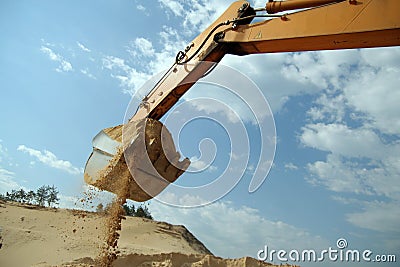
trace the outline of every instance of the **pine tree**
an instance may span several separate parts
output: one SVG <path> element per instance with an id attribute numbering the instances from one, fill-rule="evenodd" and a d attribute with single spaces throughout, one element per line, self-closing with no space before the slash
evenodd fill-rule
<path id="1" fill-rule="evenodd" d="M 49 186 L 45 186 L 43 185 L 37 190 L 35 198 L 36 201 L 39 206 L 44 206 L 46 201 L 48 198 L 48 191 L 47 187 Z"/>
<path id="2" fill-rule="evenodd" d="M 19 201 L 18 199 L 18 195 L 17 190 L 13 189 L 9 195 L 9 200 L 18 202 Z"/>
<path id="3" fill-rule="evenodd" d="M 141 217 L 145 218 L 150 219 L 152 220 L 153 218 L 149 211 L 147 206 L 143 205 L 140 205 L 137 209 L 135 215 L 137 217 Z"/>
<path id="4" fill-rule="evenodd" d="M 135 216 L 136 212 L 135 207 L 133 204 L 130 206 L 128 204 L 124 204 L 123 207 L 126 216 Z"/>
<path id="5" fill-rule="evenodd" d="M 30 204 L 34 204 L 35 200 L 36 194 L 33 190 L 31 190 L 27 193 L 26 198 L 28 203 Z"/>
<path id="6" fill-rule="evenodd" d="M 23 189 L 19 189 L 21 190 L 18 190 L 16 194 L 17 198 L 17 201 L 23 203 L 25 203 L 26 199 L 26 195 L 27 195 L 25 191 Z"/>
<path id="7" fill-rule="evenodd" d="M 61 199 L 59 198 L 58 197 L 58 193 L 59 193 L 56 187 L 53 185 L 52 187 L 48 186 L 46 187 L 47 193 L 47 200 L 46 198 L 49 207 L 53 204 L 58 205 L 59 203 L 57 202 Z"/>

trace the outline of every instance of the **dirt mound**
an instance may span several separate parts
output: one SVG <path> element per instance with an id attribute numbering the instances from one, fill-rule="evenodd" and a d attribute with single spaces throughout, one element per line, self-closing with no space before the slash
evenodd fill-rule
<path id="1" fill-rule="evenodd" d="M 113 264 L 114 267 L 124 267 L 128 266 L 143 267 L 172 267 L 176 266 L 195 267 L 266 267 L 266 266 L 270 267 L 277 266 L 257 260 L 249 257 L 245 257 L 237 259 L 225 259 L 209 255 L 193 254 L 189 255 L 181 253 L 163 253 L 161 254 L 150 255 L 138 254 L 131 254 L 122 256 L 115 260 Z M 83 258 L 70 263 L 63 264 L 62 267 L 90 267 L 95 266 L 96 262 L 93 259 Z M 279 265 L 282 266 L 291 266 L 289 265 Z"/>

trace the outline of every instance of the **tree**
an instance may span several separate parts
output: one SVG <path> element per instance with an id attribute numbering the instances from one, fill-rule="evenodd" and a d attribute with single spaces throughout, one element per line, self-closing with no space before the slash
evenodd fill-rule
<path id="1" fill-rule="evenodd" d="M 17 200 L 18 202 L 25 203 L 26 201 L 26 195 L 27 195 L 25 191 L 22 189 L 21 189 L 17 191 L 16 194 Z"/>
<path id="2" fill-rule="evenodd" d="M 47 197 L 46 199 L 49 207 L 53 204 L 58 205 L 59 203 L 57 202 L 61 199 L 59 198 L 58 197 L 58 193 L 59 193 L 55 186 L 54 185 L 52 186 L 47 186 L 46 189 L 47 193 Z"/>
<path id="3" fill-rule="evenodd" d="M 46 202 L 49 207 L 53 205 L 59 205 L 58 201 L 61 199 L 58 196 L 58 192 L 57 188 L 53 185 L 54 186 L 47 186 L 43 185 L 35 192 L 31 190 L 28 192 L 24 191 L 24 189 L 16 190 L 15 189 L 10 192 L 6 192 L 5 195 L 0 194 L 0 199 L 8 201 L 14 201 L 22 203 L 36 204 L 40 206 L 44 206 Z"/>
<path id="4" fill-rule="evenodd" d="M 143 205 L 140 205 L 137 209 L 135 215 L 137 217 L 141 217 L 145 218 L 150 219 L 152 220 L 153 218 L 149 211 L 147 206 Z"/>
<path id="5" fill-rule="evenodd" d="M 125 203 L 123 206 L 123 208 L 125 212 L 126 216 L 135 216 L 136 212 L 135 207 L 133 204 L 130 206 L 129 205 Z"/>
<path id="6" fill-rule="evenodd" d="M 134 204 L 128 205 L 130 204 L 125 203 L 122 207 L 125 212 L 125 216 L 140 217 L 149 219 L 153 219 L 152 215 L 151 214 L 146 205 L 140 205 L 136 210 Z"/>
<path id="7" fill-rule="evenodd" d="M 37 190 L 35 198 L 36 201 L 39 206 L 44 206 L 46 201 L 48 198 L 48 191 L 47 186 L 42 185 L 38 190 Z"/>
<path id="8" fill-rule="evenodd" d="M 18 199 L 17 192 L 14 188 L 8 196 L 9 200 L 12 201 L 18 201 L 16 202 L 20 201 Z"/>
<path id="9" fill-rule="evenodd" d="M 32 190 L 30 190 L 26 195 L 26 199 L 29 204 L 34 204 L 36 196 L 36 193 Z"/>

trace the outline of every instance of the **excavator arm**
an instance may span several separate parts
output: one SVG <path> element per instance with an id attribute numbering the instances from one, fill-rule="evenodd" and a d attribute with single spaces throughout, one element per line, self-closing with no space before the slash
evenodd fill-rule
<path id="1" fill-rule="evenodd" d="M 267 15 L 257 15 L 255 10 L 245 1 L 239 1 L 234 3 L 208 28 L 188 45 L 187 50 L 182 59 L 177 61 L 144 100 L 144 103 L 133 118 L 134 120 L 149 117 L 155 119 L 160 119 L 179 99 L 187 90 L 211 68 L 212 64 L 201 62 L 205 61 L 218 62 L 227 54 L 242 55 L 279 52 L 290 52 L 345 49 L 396 46 L 400 45 L 400 0 L 364 0 L 360 1 L 350 0 L 291 0 L 287 1 L 269 1 L 265 8 L 257 10 L 273 13 L 280 11 L 288 11 L 292 9 L 311 8 L 294 13 L 277 15 L 272 18 Z M 254 24 L 249 23 L 258 16 L 268 19 Z"/>
<path id="2" fill-rule="evenodd" d="M 144 201 L 150 199 L 159 193 L 170 183 L 175 181 L 186 169 L 190 163 L 188 159 L 179 162 L 180 155 L 175 150 L 172 139 L 166 130 L 167 138 L 160 137 L 164 125 L 157 121 L 206 73 L 211 70 L 226 54 L 243 55 L 266 53 L 345 49 L 391 46 L 400 46 L 400 0 L 300 0 L 270 1 L 264 7 L 255 9 L 246 1 L 236 1 L 212 24 L 183 50 L 177 54 L 175 61 L 151 90 L 143 99 L 137 111 L 126 125 L 104 129 L 93 139 L 93 151 L 85 167 L 85 181 L 101 189 L 117 193 L 121 188 L 119 180 L 126 179 L 125 194 L 128 198 L 138 201 Z M 256 17 L 264 20 L 251 24 Z M 160 143 L 166 139 L 167 145 Z M 162 148 L 169 147 L 169 152 Z"/>

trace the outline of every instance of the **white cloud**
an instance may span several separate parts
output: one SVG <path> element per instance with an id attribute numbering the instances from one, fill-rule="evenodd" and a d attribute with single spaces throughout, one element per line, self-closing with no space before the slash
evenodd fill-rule
<path id="1" fill-rule="evenodd" d="M 80 72 L 89 78 L 96 80 L 97 79 L 94 75 L 90 73 L 88 69 L 81 69 Z"/>
<path id="2" fill-rule="evenodd" d="M 358 227 L 373 231 L 368 237 L 368 240 L 374 240 L 374 244 L 371 248 L 378 250 L 385 248 L 389 251 L 395 251 L 399 249 L 398 237 L 400 232 L 398 225 L 400 218 L 399 200 L 394 200 L 387 202 L 380 200 L 376 200 L 368 201 L 355 198 L 344 197 L 335 195 L 331 198 L 342 204 L 352 207 L 358 207 L 361 209 L 348 213 L 345 217 L 348 222 Z M 374 239 L 374 235 L 380 238 Z"/>
<path id="3" fill-rule="evenodd" d="M 226 0 L 217 1 L 205 0 L 197 0 L 188 2 L 184 0 L 159 0 L 161 7 L 165 9 L 167 16 L 172 13 L 174 16 L 183 18 L 182 23 L 183 33 L 187 36 L 193 36 L 198 34 L 207 28 L 213 22 L 224 12 L 227 10 L 232 3 L 232 1 Z M 255 6 L 261 7 L 266 5 L 260 1 L 254 1 L 256 2 Z"/>
<path id="4" fill-rule="evenodd" d="M 399 112 L 400 92 L 397 87 L 400 83 L 400 47 L 395 48 L 364 50 L 361 53 L 362 59 L 365 63 L 353 74 L 346 85 L 343 90 L 345 96 L 348 100 L 350 106 L 354 108 L 356 111 L 361 112 L 367 116 L 371 122 L 372 126 L 387 134 L 400 134 L 400 121 Z"/>
<path id="5" fill-rule="evenodd" d="M 312 121 L 324 121 L 324 123 L 307 124 L 302 129 L 300 140 L 303 145 L 328 152 L 327 161 L 317 161 L 308 165 L 309 169 L 314 178 L 309 181 L 318 182 L 337 192 L 352 192 L 384 195 L 395 200 L 400 191 L 400 186 L 397 178 L 400 174 L 400 145 L 398 137 L 400 122 L 398 116 L 400 96 L 397 89 L 399 81 L 400 65 L 400 48 L 386 48 L 384 49 L 366 49 L 358 51 L 314 53 L 310 55 L 301 55 L 309 59 L 314 58 L 310 67 L 296 58 L 296 73 L 302 77 L 302 81 L 309 80 L 315 84 L 321 84 L 328 87 L 320 96 L 308 113 Z M 356 125 L 351 127 L 347 125 Z"/>
<path id="6" fill-rule="evenodd" d="M 169 0 L 159 0 L 159 2 L 162 6 L 162 7 L 166 8 L 176 16 L 182 17 L 183 15 L 184 17 L 184 11 L 185 11 L 183 6 L 179 1 Z"/>
<path id="7" fill-rule="evenodd" d="M 74 166 L 68 161 L 58 159 L 53 153 L 47 150 L 41 151 L 37 150 L 24 146 L 26 145 L 21 145 L 16 149 L 19 151 L 23 151 L 21 152 L 27 153 L 31 156 L 35 157 L 37 160 L 50 167 L 62 170 L 67 172 L 71 174 L 80 174 L 83 172 L 82 168 L 78 168 Z"/>
<path id="8" fill-rule="evenodd" d="M 308 164 L 308 168 L 314 179 L 309 179 L 314 183 L 319 183 L 336 192 L 349 192 L 369 194 L 383 195 L 390 198 L 397 198 L 400 194 L 400 182 L 397 177 L 400 177 L 400 144 L 396 141 L 392 143 L 386 144 L 382 142 L 377 134 L 373 130 L 362 128 L 351 129 L 344 125 L 338 124 L 316 124 L 304 126 L 300 141 L 305 145 L 320 150 L 325 151 L 329 153 L 325 161 L 318 161 Z"/>
<path id="9" fill-rule="evenodd" d="M 3 147 L 1 138 L 0 141 L 0 164 L 3 160 L 3 158 L 7 158 L 8 156 L 8 152 L 7 148 Z"/>
<path id="10" fill-rule="evenodd" d="M 135 7 L 140 11 L 146 11 L 146 8 L 142 5 L 140 4 Z"/>
<path id="11" fill-rule="evenodd" d="M 83 51 L 87 52 L 91 52 L 91 50 L 79 42 L 77 42 L 78 47 Z"/>
<path id="12" fill-rule="evenodd" d="M 43 38 L 41 38 L 41 42 L 47 46 L 48 47 L 56 47 L 56 45 L 52 43 L 48 42 Z"/>
<path id="13" fill-rule="evenodd" d="M 305 85 L 309 84 L 317 87 L 321 90 L 307 114 L 312 122 L 302 128 L 299 140 L 304 145 L 327 153 L 326 158 L 309 163 L 307 167 L 310 174 L 308 181 L 315 185 L 321 185 L 336 193 L 338 198 L 348 202 L 349 193 L 355 193 L 354 199 L 362 199 L 362 195 L 368 195 L 369 202 L 358 200 L 358 206 L 363 210 L 347 213 L 347 221 L 359 227 L 382 232 L 393 231 L 399 220 L 398 202 L 400 198 L 400 142 L 399 138 L 400 128 L 399 110 L 400 94 L 398 90 L 400 67 L 400 51 L 399 47 L 389 48 L 369 49 L 329 52 L 317 52 L 294 54 L 287 63 L 285 76 L 289 79 L 297 80 Z"/>
<path id="14" fill-rule="evenodd" d="M 290 53 L 286 59 L 285 66 L 282 70 L 282 75 L 291 80 L 305 84 L 312 84 L 321 89 L 325 89 L 329 86 L 340 87 L 345 77 L 348 77 L 348 75 L 353 66 L 359 64 L 361 56 L 359 52 L 355 50 L 344 50 L 342 51 L 312 52 L 298 53 Z"/>
<path id="15" fill-rule="evenodd" d="M 151 78 L 151 75 L 143 71 L 139 71 L 132 67 L 127 64 L 124 59 L 116 57 L 111 56 L 107 56 L 103 58 L 103 68 L 109 69 L 114 72 L 110 75 L 119 81 L 123 91 L 125 93 L 133 95 L 135 91 L 139 89 L 143 84 Z"/>
<path id="16" fill-rule="evenodd" d="M 398 69 L 400 65 L 400 47 L 389 47 L 384 49 L 380 48 L 364 49 L 360 51 L 363 61 L 367 64 L 380 70 Z M 368 72 L 364 74 L 369 75 Z"/>
<path id="17" fill-rule="evenodd" d="M 14 180 L 15 176 L 15 173 L 1 167 L 0 168 L 0 193 L 3 193 L 12 191 L 14 189 L 16 190 L 21 188 L 21 186 Z"/>
<path id="18" fill-rule="evenodd" d="M 315 102 L 316 106 L 312 107 L 306 114 L 314 121 L 335 122 L 341 122 L 344 120 L 346 112 L 346 97 L 342 94 L 337 95 L 333 95 L 333 96 L 328 93 L 322 93 L 319 97 Z"/>
<path id="19" fill-rule="evenodd" d="M 170 67 L 175 61 L 175 57 L 179 49 L 185 48 L 188 43 L 180 33 L 178 29 L 173 28 L 166 26 L 164 26 L 162 31 L 159 34 L 160 38 L 159 41 L 161 48 L 156 51 L 151 57 L 149 54 L 149 59 L 151 59 L 149 63 L 149 70 L 151 70 L 153 75 L 162 71 L 164 71 Z"/>
<path id="20" fill-rule="evenodd" d="M 139 3 L 136 7 L 136 9 L 143 13 L 144 15 L 149 16 L 150 16 L 150 14 L 147 8 L 144 6 L 140 4 Z"/>
<path id="21" fill-rule="evenodd" d="M 339 122 L 343 120 L 346 113 L 354 118 L 360 118 L 368 121 L 371 126 L 384 133 L 391 134 L 400 134 L 400 120 L 398 116 L 398 104 L 400 100 L 400 93 L 397 89 L 400 79 L 400 47 L 355 50 L 320 52 L 295 53 L 288 56 L 281 74 L 287 79 L 296 81 L 304 86 L 314 86 L 324 91 L 315 102 L 315 106 L 310 109 L 308 113 L 313 121 L 328 120 L 332 122 Z"/>
<path id="22" fill-rule="evenodd" d="M 351 161 L 344 162 L 343 158 L 331 154 L 327 156 L 327 161 L 318 161 L 308 164 L 308 169 L 312 176 L 309 180 L 310 183 L 317 185 L 324 185 L 330 190 L 337 192 L 348 192 L 360 194 L 365 194 L 372 195 L 372 188 L 369 187 L 365 175 L 366 169 L 364 170 L 360 168 Z M 379 168 L 374 171 L 379 173 Z"/>
<path id="23" fill-rule="evenodd" d="M 134 40 L 131 45 L 132 48 L 128 50 L 133 57 L 153 57 L 155 52 L 152 42 L 147 39 L 139 37 Z"/>
<path id="24" fill-rule="evenodd" d="M 205 30 L 213 22 L 229 8 L 233 1 L 227 0 L 214 1 L 210 0 L 194 0 L 190 1 L 180 0 L 158 0 L 162 8 L 164 8 L 168 17 L 172 13 L 174 16 L 183 18 L 182 22 L 183 34 L 193 37 L 198 34 Z M 252 7 L 265 7 L 265 1 L 256 0 L 248 2 L 253 2 Z"/>
<path id="25" fill-rule="evenodd" d="M 358 212 L 347 215 L 347 220 L 353 224 L 358 226 L 364 228 L 380 232 L 393 232 L 399 235 L 400 231 L 399 225 L 400 219 L 400 203 L 397 201 L 389 202 L 391 203 L 374 201 L 372 202 L 366 202 L 362 212 Z"/>
<path id="26" fill-rule="evenodd" d="M 152 202 L 150 206 L 151 211 L 156 220 L 163 220 L 175 224 L 183 224 L 216 255 L 224 257 L 236 257 L 248 255 L 256 257 L 256 253 L 267 244 L 270 248 L 279 249 L 313 248 L 317 249 L 326 246 L 326 242 L 320 237 L 312 235 L 307 231 L 288 224 L 281 221 L 271 221 L 260 215 L 259 211 L 245 206 L 239 207 L 235 207 L 231 202 L 219 201 L 204 207 L 187 209 L 171 207 L 157 202 Z M 182 200 L 186 204 L 187 200 Z"/>
<path id="27" fill-rule="evenodd" d="M 291 54 L 282 54 L 254 55 L 244 57 L 234 56 L 226 56 L 221 62 L 239 71 L 250 78 L 260 89 L 268 101 L 273 113 L 279 112 L 284 106 L 291 96 L 295 96 L 303 94 L 313 94 L 318 92 L 322 89 L 311 83 L 299 83 L 299 81 L 283 75 L 285 64 Z M 253 102 L 257 102 L 257 97 L 249 95 L 248 98 L 254 98 Z M 256 112 L 262 112 L 264 108 L 260 107 L 261 109 L 256 109 Z"/>
<path id="28" fill-rule="evenodd" d="M 342 195 L 344 197 L 336 197 L 341 203 L 358 207 L 354 209 L 346 215 L 347 221 L 358 227 L 380 232 L 386 234 L 383 240 L 390 240 L 392 232 L 399 233 L 398 224 L 400 217 L 399 200 L 400 202 L 400 156 L 394 157 L 383 158 L 382 161 L 368 161 L 367 163 L 330 154 L 325 161 L 317 161 L 308 165 L 308 168 L 311 175 L 309 182 L 316 185 L 322 185 L 330 190 Z M 351 199 L 347 193 L 356 193 L 355 198 Z M 366 194 L 368 201 L 361 201 Z"/>
<path id="29" fill-rule="evenodd" d="M 209 90 L 210 88 L 214 89 L 218 89 L 210 85 L 208 89 L 188 92 L 183 98 L 189 102 L 190 106 L 196 110 L 206 114 L 212 117 L 217 115 L 221 115 L 225 117 L 230 123 L 237 123 L 241 121 L 241 119 L 245 121 L 251 121 L 255 118 L 252 117 L 250 112 L 244 111 L 242 114 L 242 118 L 239 115 L 236 111 L 239 107 L 243 110 L 243 106 L 240 100 L 228 93 L 224 92 L 215 92 L 215 90 Z M 232 104 L 228 107 L 227 103 Z M 232 107 L 235 105 L 236 109 Z M 210 103 L 214 103 L 211 106 Z M 193 88 L 196 89 L 201 89 L 199 88 Z"/>
<path id="30" fill-rule="evenodd" d="M 387 145 L 383 144 L 378 135 L 373 130 L 360 127 L 360 128 L 351 129 L 347 125 L 341 124 L 327 124 L 319 123 L 317 124 L 309 124 L 303 127 L 300 139 L 303 144 L 310 147 L 348 157 L 364 157 L 376 159 L 379 159 L 388 154 L 393 154 L 400 151 L 400 146 L 391 144 Z"/>
<path id="31" fill-rule="evenodd" d="M 89 210 L 89 207 L 83 207 L 83 205 L 87 203 L 82 204 L 84 203 L 80 202 L 81 199 L 84 199 L 74 196 L 69 196 L 62 194 L 60 194 L 58 195 L 59 199 L 59 206 L 60 208 L 73 209 L 84 209 Z M 82 207 L 78 206 L 81 205 L 82 205 Z M 92 208 L 91 210 L 93 210 Z"/>
<path id="32" fill-rule="evenodd" d="M 103 57 L 103 67 L 112 71 L 112 76 L 120 81 L 120 84 L 124 92 L 133 95 L 138 90 L 153 76 L 168 69 L 175 62 L 175 56 L 179 47 L 183 48 L 186 43 L 181 38 L 177 31 L 169 27 L 164 26 L 163 30 L 160 34 L 160 49 L 155 50 L 153 43 L 147 39 L 139 37 L 132 41 L 127 50 L 131 57 L 127 60 L 118 57 L 110 56 Z M 127 61 L 134 61 L 136 66 L 131 66 Z"/>
<path id="33" fill-rule="evenodd" d="M 68 72 L 73 71 L 73 69 L 72 64 L 64 59 L 61 55 L 57 54 L 51 49 L 50 48 L 42 45 L 40 50 L 49 57 L 49 59 L 58 63 L 59 63 L 59 65 L 56 69 L 57 72 Z"/>
<path id="34" fill-rule="evenodd" d="M 111 70 L 115 68 L 119 68 L 126 72 L 130 70 L 130 68 L 129 66 L 125 64 L 125 60 L 121 58 L 111 56 L 107 56 L 103 58 L 103 67 L 108 69 Z"/>
<path id="35" fill-rule="evenodd" d="M 204 30 L 222 14 L 232 3 L 231 1 L 227 1 L 195 1 L 186 8 L 186 12 L 184 16 L 183 26 L 185 31 L 193 35 L 198 34 Z"/>
<path id="36" fill-rule="evenodd" d="M 15 173 L 12 172 L 2 168 L 0 170 L 0 175 L 3 177 L 8 178 L 13 177 Z"/>
<path id="37" fill-rule="evenodd" d="M 190 158 L 191 163 L 189 167 L 188 171 L 195 172 L 199 172 L 204 171 L 213 172 L 217 170 L 218 169 L 216 166 L 212 165 L 212 162 L 208 162 L 201 160 L 196 157 L 191 157 L 193 158 Z"/>
<path id="38" fill-rule="evenodd" d="M 353 211 L 347 215 L 347 220 L 351 223 L 359 227 L 382 232 L 389 232 L 397 229 L 400 213 L 399 207 L 400 193 L 400 152 L 396 155 L 387 155 L 380 160 L 348 158 L 334 154 L 329 154 L 325 160 L 318 161 L 308 164 L 308 169 L 311 176 L 308 180 L 312 184 L 317 185 L 321 185 L 338 194 L 344 193 L 355 193 L 357 197 L 361 198 L 364 194 L 369 196 L 370 201 L 356 201 L 357 206 L 361 207 L 363 211 Z M 338 197 L 345 204 L 350 204 L 355 200 L 348 199 L 348 195 L 344 194 L 344 197 Z M 377 201 L 383 197 L 384 200 Z"/>
<path id="39" fill-rule="evenodd" d="M 14 189 L 20 189 L 21 187 L 15 180 L 15 173 L 11 171 L 4 168 L 0 165 L 0 193 L 3 193 L 8 192 Z M 8 149 L 4 146 L 2 145 L 2 141 L 0 138 L 0 163 L 4 163 L 9 165 L 10 166 L 17 165 L 12 163 L 10 157 L 8 153 Z"/>
<path id="40" fill-rule="evenodd" d="M 193 36 L 198 34 L 202 32 L 224 12 L 227 10 L 232 3 L 232 1 L 226 0 L 217 1 L 205 0 L 200 0 L 192 1 L 188 2 L 183 0 L 169 1 L 162 0 L 161 2 L 167 2 L 162 6 L 166 7 L 169 13 L 171 12 L 177 16 L 183 18 L 182 23 L 183 33 L 188 36 Z M 182 6 L 183 9 L 177 8 L 176 10 L 175 6 Z"/>
<path id="41" fill-rule="evenodd" d="M 299 167 L 293 163 L 289 162 L 291 163 L 287 163 L 284 165 L 285 169 L 290 170 L 294 170 L 294 171 L 299 169 Z"/>

